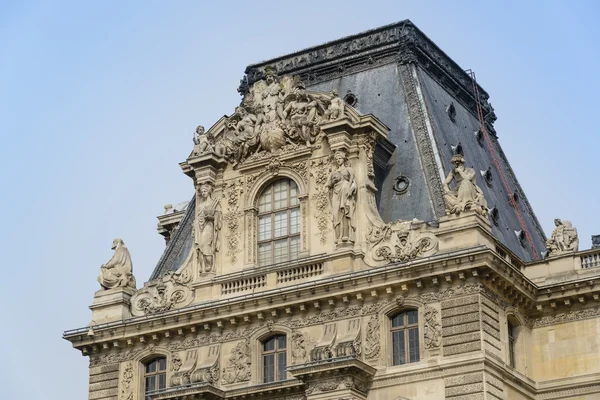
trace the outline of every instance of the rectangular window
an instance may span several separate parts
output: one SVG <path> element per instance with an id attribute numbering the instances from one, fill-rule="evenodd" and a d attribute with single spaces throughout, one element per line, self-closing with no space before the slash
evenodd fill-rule
<path id="1" fill-rule="evenodd" d="M 278 369 L 277 374 L 277 380 L 279 381 L 284 380 L 287 378 L 286 373 L 286 354 L 285 352 L 281 352 L 277 354 L 278 359 L 277 360 L 277 365 Z"/>
<path id="2" fill-rule="evenodd" d="M 274 354 L 268 354 L 270 355 L 265 355 L 263 356 L 264 376 L 264 381 L 265 383 L 274 382 L 275 380 L 275 371 Z"/>
<path id="3" fill-rule="evenodd" d="M 260 265 L 267 265 L 272 263 L 272 243 L 270 242 L 268 243 L 260 244 L 259 246 L 259 250 L 258 254 L 259 262 Z"/>
<path id="4" fill-rule="evenodd" d="M 409 336 L 409 362 L 414 362 L 419 361 L 419 345 L 418 328 L 411 328 L 408 330 Z M 409 320 L 410 322 L 410 315 Z"/>
<path id="5" fill-rule="evenodd" d="M 278 263 L 280 262 L 287 261 L 289 257 L 288 256 L 288 239 L 282 239 L 284 240 L 279 240 L 274 242 L 274 263 Z"/>
<path id="6" fill-rule="evenodd" d="M 300 227 L 300 212 L 299 208 L 295 208 L 290 210 L 290 234 L 295 234 L 299 233 Z"/>
<path id="7" fill-rule="evenodd" d="M 263 216 L 259 217 L 259 241 L 267 240 L 271 239 L 271 215 L 265 215 L 267 216 Z"/>
<path id="8" fill-rule="evenodd" d="M 289 235 L 288 234 L 288 220 L 287 211 L 283 211 L 274 214 L 274 234 L 275 238 Z"/>
<path id="9" fill-rule="evenodd" d="M 296 236 L 297 237 L 292 237 L 290 240 L 290 258 L 293 259 L 299 258 L 298 257 L 300 246 L 300 237 Z"/>

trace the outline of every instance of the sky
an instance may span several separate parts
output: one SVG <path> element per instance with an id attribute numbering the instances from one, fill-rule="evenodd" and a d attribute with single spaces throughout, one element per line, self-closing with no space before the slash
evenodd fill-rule
<path id="1" fill-rule="evenodd" d="M 78 400 L 87 398 L 88 360 L 61 338 L 63 331 L 88 325 L 100 266 L 112 256 L 111 243 L 114 237 L 123 238 L 132 255 L 138 286 L 148 278 L 164 248 L 164 240 L 156 231 L 157 218 L 165 204 L 188 200 L 193 192 L 192 180 L 183 174 L 178 165 L 191 151 L 194 128 L 200 124 L 208 127 L 239 104 L 240 96 L 236 91 L 246 65 L 408 18 L 464 69 L 474 69 L 498 116 L 495 126 L 505 152 L 547 235 L 551 233 L 555 216 L 571 221 L 578 228 L 581 250 L 591 247 L 590 235 L 600 233 L 598 163 L 600 136 L 597 125 L 600 53 L 600 3 L 593 1 L 379 1 L 225 2 L 132 0 L 128 1 L 53 1 L 0 0 L 0 175 L 2 191 L 0 202 L 5 228 L 0 231 L 1 268 L 5 273 L 0 285 L 2 361 L 0 365 L 3 399 Z"/>

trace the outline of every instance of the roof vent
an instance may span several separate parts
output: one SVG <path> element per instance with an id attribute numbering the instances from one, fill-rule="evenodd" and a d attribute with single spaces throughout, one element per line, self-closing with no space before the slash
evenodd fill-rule
<path id="1" fill-rule="evenodd" d="M 489 215 L 494 225 L 498 226 L 499 218 L 499 212 L 497 208 L 498 207 L 493 207 L 488 210 L 489 211 Z"/>
<path id="2" fill-rule="evenodd" d="M 409 179 L 405 176 L 404 175 L 400 175 L 395 179 L 394 183 L 393 188 L 397 195 L 398 194 L 404 194 L 408 189 L 410 183 Z"/>
<path id="3" fill-rule="evenodd" d="M 451 104 L 446 108 L 446 112 L 448 116 L 452 122 L 456 122 L 456 113 L 457 115 L 456 109 L 453 102 L 451 102 Z"/>
<path id="4" fill-rule="evenodd" d="M 522 230 L 516 230 L 514 231 L 515 235 L 521 244 L 522 245 L 523 245 L 526 237 L 525 232 Z"/>
<path id="5" fill-rule="evenodd" d="M 474 132 L 474 136 L 481 147 L 484 143 L 484 137 L 483 133 L 481 129 L 478 130 Z"/>
<path id="6" fill-rule="evenodd" d="M 492 176 L 491 167 L 489 167 L 485 170 L 480 170 L 480 173 L 483 178 L 488 186 L 491 186 L 492 178 Z"/>
<path id="7" fill-rule="evenodd" d="M 460 142 L 456 145 L 457 146 L 451 145 L 451 148 L 453 152 L 453 154 L 459 154 L 464 156 L 464 153 L 463 148 Z"/>

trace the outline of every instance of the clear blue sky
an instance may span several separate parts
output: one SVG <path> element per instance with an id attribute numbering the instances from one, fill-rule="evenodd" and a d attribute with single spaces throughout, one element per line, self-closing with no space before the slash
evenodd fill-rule
<path id="1" fill-rule="evenodd" d="M 590 234 L 600 233 L 598 173 L 599 169 L 600 136 L 597 128 L 600 54 L 600 3 L 592 1 L 486 1 L 305 1 L 299 2 L 249 1 L 236 3 L 189 1 L 0 1 L 0 145 L 3 227 L 0 239 L 3 277 L 0 287 L 2 361 L 0 365 L 3 399 L 78 400 L 87 398 L 87 360 L 60 338 L 63 330 L 87 325 L 99 267 L 110 258 L 112 238 L 123 237 L 132 254 L 138 286 L 148 277 L 165 245 L 156 231 L 156 219 L 165 204 L 187 200 L 192 194 L 191 180 L 182 174 L 178 165 L 190 152 L 195 125 L 211 126 L 222 114 L 230 113 L 240 100 L 236 90 L 245 65 L 407 18 L 411 20 L 461 66 L 475 70 L 480 84 L 489 92 L 498 117 L 496 125 L 501 143 L 547 234 L 551 233 L 553 217 L 571 220 L 579 230 L 582 248 L 590 248 Z"/>

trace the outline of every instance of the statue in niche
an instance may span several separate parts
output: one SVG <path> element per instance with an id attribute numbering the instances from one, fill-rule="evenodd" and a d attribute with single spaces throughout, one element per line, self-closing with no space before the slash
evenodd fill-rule
<path id="1" fill-rule="evenodd" d="M 461 154 L 456 154 L 452 157 L 451 162 L 454 167 L 447 177 L 444 183 L 444 189 L 445 193 L 444 197 L 447 214 L 453 214 L 458 215 L 463 211 L 472 210 L 486 217 L 488 212 L 487 203 L 481 190 L 476 183 L 476 175 L 475 170 L 464 166 L 465 161 Z M 451 190 L 449 185 L 453 180 L 456 186 Z"/>
<path id="2" fill-rule="evenodd" d="M 336 89 L 333 89 L 331 93 L 331 98 L 330 103 L 327 109 L 324 114 L 325 119 L 331 121 L 339 119 L 343 117 L 345 108 L 345 102 L 340 98 Z"/>
<path id="3" fill-rule="evenodd" d="M 220 205 L 218 200 L 212 197 L 213 189 L 212 185 L 208 184 L 201 184 L 198 189 L 198 197 L 196 209 L 196 216 L 193 227 L 194 243 L 195 252 L 199 265 L 199 269 L 200 273 L 213 272 L 214 268 L 214 259 L 215 255 L 219 250 L 219 233 L 222 226 Z"/>
<path id="4" fill-rule="evenodd" d="M 578 251 L 578 245 L 579 243 L 577 230 L 573 226 L 570 221 L 563 221 L 555 218 L 554 223 L 556 227 L 547 241 L 546 246 L 551 255 L 561 254 L 562 253 Z"/>
<path id="5" fill-rule="evenodd" d="M 347 164 L 347 156 L 344 151 L 338 150 L 334 154 L 334 159 L 336 166 L 336 170 L 332 172 L 329 178 L 328 185 L 330 192 L 330 199 L 332 207 L 332 215 L 335 239 L 334 243 L 354 242 L 354 233 L 356 228 L 355 221 L 356 196 L 357 192 L 357 184 L 354 177 L 354 172 Z"/>
<path id="6" fill-rule="evenodd" d="M 132 263 L 130 254 L 122 239 L 117 238 L 112 241 L 111 249 L 116 251 L 107 263 L 102 265 L 98 281 L 103 289 L 122 288 L 128 287 L 136 290 L 136 283 L 132 271 Z"/>

